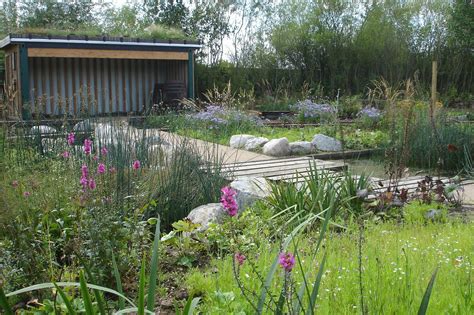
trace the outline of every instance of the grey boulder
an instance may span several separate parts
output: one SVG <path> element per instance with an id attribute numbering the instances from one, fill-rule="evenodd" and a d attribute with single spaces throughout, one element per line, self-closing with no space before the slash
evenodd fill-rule
<path id="1" fill-rule="evenodd" d="M 262 137 L 255 137 L 246 141 L 244 148 L 249 151 L 256 151 L 261 149 L 263 145 L 265 145 L 269 140 L 269 139 Z"/>
<path id="2" fill-rule="evenodd" d="M 230 140 L 230 147 L 232 148 L 241 149 L 239 148 L 244 148 L 248 140 L 252 139 L 256 137 L 252 135 L 242 134 L 238 134 L 240 135 L 233 135 Z"/>
<path id="3" fill-rule="evenodd" d="M 251 206 L 258 200 L 263 199 L 269 197 L 271 193 L 271 189 L 268 183 L 265 178 L 259 177 L 252 178 L 248 177 L 244 177 L 234 180 L 229 186 L 237 192 L 235 198 L 238 205 L 239 212 Z"/>
<path id="4" fill-rule="evenodd" d="M 38 135 L 45 136 L 56 133 L 58 131 L 54 128 L 49 126 L 43 125 L 38 125 L 40 126 L 35 126 L 30 129 L 30 134 L 33 135 Z"/>
<path id="5" fill-rule="evenodd" d="M 314 147 L 312 143 L 307 141 L 295 141 L 297 142 L 292 142 L 289 144 L 290 148 L 292 154 L 299 155 L 303 155 L 310 154 L 314 151 Z"/>
<path id="6" fill-rule="evenodd" d="M 321 134 L 316 134 L 311 142 L 317 150 L 324 151 L 342 151 L 342 143 L 338 140 L 334 138 Z"/>
<path id="7" fill-rule="evenodd" d="M 194 209 L 188 214 L 187 219 L 196 224 L 198 224 L 201 226 L 196 230 L 203 231 L 208 229 L 210 223 L 221 223 L 224 216 L 227 215 L 223 207 L 220 203 L 212 203 L 200 206 Z"/>
<path id="8" fill-rule="evenodd" d="M 289 142 L 287 138 L 281 138 L 277 139 L 273 139 L 266 143 L 263 147 L 263 154 L 271 156 L 275 156 L 277 157 L 290 155 L 291 153 Z"/>

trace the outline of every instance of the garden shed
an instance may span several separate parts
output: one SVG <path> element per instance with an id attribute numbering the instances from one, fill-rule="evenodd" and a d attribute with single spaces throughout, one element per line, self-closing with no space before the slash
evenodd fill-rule
<path id="1" fill-rule="evenodd" d="M 8 111 L 10 116 L 28 118 L 35 114 L 40 114 L 45 116 L 74 115 L 85 113 L 92 115 L 127 113 L 142 113 L 161 101 L 169 102 L 184 97 L 192 98 L 194 94 L 194 51 L 202 46 L 198 42 L 183 40 L 162 40 L 100 36 L 102 37 L 76 36 L 58 36 L 23 34 L 11 34 L 0 41 L 0 49 L 5 50 L 5 90 L 9 98 Z"/>

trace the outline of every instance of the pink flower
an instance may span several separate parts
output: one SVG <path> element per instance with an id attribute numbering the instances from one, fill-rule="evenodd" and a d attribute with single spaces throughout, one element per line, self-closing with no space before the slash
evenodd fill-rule
<path id="1" fill-rule="evenodd" d="M 99 163 L 98 165 L 97 172 L 100 174 L 104 174 L 106 172 L 106 168 L 104 164 L 103 163 Z"/>
<path id="2" fill-rule="evenodd" d="M 135 160 L 132 165 L 132 167 L 134 170 L 138 170 L 141 166 L 141 164 L 139 160 Z"/>
<path id="3" fill-rule="evenodd" d="M 23 193 L 24 197 L 28 197 L 32 194 L 28 191 L 26 191 Z"/>
<path id="4" fill-rule="evenodd" d="M 16 180 L 13 180 L 11 184 L 13 188 L 17 188 L 19 184 L 20 183 Z"/>
<path id="5" fill-rule="evenodd" d="M 108 152 L 107 148 L 106 147 L 102 147 L 101 150 L 101 155 L 106 156 Z"/>
<path id="6" fill-rule="evenodd" d="M 85 138 L 84 143 L 83 149 L 85 154 L 87 155 L 91 154 L 92 148 L 92 141 L 90 139 L 86 139 Z"/>
<path id="7" fill-rule="evenodd" d="M 279 258 L 279 263 L 281 267 L 285 269 L 286 272 L 291 272 L 292 268 L 293 269 L 295 262 L 295 258 L 293 254 L 289 253 L 280 253 Z"/>
<path id="8" fill-rule="evenodd" d="M 236 191 L 231 188 L 227 186 L 221 189 L 222 194 L 220 199 L 221 203 L 228 214 L 232 217 L 236 216 L 238 212 L 238 206 L 236 201 L 234 197 L 236 195 Z"/>
<path id="9" fill-rule="evenodd" d="M 239 266 L 242 266 L 246 259 L 246 256 L 241 253 L 238 252 L 237 254 L 236 252 L 234 256 Z"/>
<path id="10" fill-rule="evenodd" d="M 93 158 L 94 161 L 96 161 L 100 158 L 96 155 L 94 155 Z"/>
<path id="11" fill-rule="evenodd" d="M 84 176 L 82 176 L 80 180 L 80 183 L 83 187 L 84 190 L 88 185 L 88 181 L 86 177 Z"/>
<path id="12" fill-rule="evenodd" d="M 62 154 L 62 157 L 65 158 L 69 158 L 71 156 L 69 152 L 68 151 L 64 151 Z"/>
<path id="13" fill-rule="evenodd" d="M 82 177 L 83 177 L 87 178 L 89 173 L 88 170 L 88 169 L 87 165 L 83 164 L 81 167 L 81 169 Z"/>
<path id="14" fill-rule="evenodd" d="M 75 140 L 75 134 L 71 132 L 71 133 L 68 134 L 67 139 L 68 144 L 71 146 L 74 144 Z"/>
<path id="15" fill-rule="evenodd" d="M 96 187 L 96 183 L 94 179 L 90 178 L 89 181 L 89 189 L 94 190 Z"/>

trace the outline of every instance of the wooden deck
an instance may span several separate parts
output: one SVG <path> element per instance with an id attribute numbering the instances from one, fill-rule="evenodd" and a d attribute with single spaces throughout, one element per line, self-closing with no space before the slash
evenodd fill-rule
<path id="1" fill-rule="evenodd" d="M 310 174 L 311 168 L 315 166 L 317 170 L 340 171 L 347 167 L 344 163 L 314 159 L 310 157 L 295 157 L 293 158 L 287 158 L 240 162 L 230 163 L 222 165 L 220 169 L 226 179 L 231 180 L 241 177 L 263 177 L 269 180 L 278 180 L 291 182 L 296 181 L 297 178 L 301 180 Z"/>

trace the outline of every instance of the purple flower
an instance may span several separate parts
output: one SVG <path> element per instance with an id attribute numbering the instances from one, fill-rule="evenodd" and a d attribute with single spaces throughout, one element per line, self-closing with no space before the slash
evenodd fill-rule
<path id="1" fill-rule="evenodd" d="M 237 215 L 238 211 L 238 206 L 236 201 L 234 197 L 236 195 L 236 191 L 231 188 L 227 186 L 221 189 L 221 193 L 222 192 L 220 201 L 224 208 L 231 217 L 233 217 Z"/>
<path id="2" fill-rule="evenodd" d="M 81 167 L 81 169 L 82 177 L 83 177 L 87 178 L 89 173 L 88 170 L 88 169 L 87 165 L 83 164 Z"/>
<path id="3" fill-rule="evenodd" d="M 80 183 L 84 190 L 85 190 L 85 189 L 88 185 L 88 181 L 87 177 L 83 176 L 81 176 Z"/>
<path id="4" fill-rule="evenodd" d="M 91 154 L 92 148 L 92 141 L 89 139 L 85 139 L 84 142 L 84 147 L 83 145 L 84 153 L 87 155 Z"/>
<path id="5" fill-rule="evenodd" d="M 89 189 L 94 190 L 96 187 L 96 183 L 94 179 L 92 178 L 90 178 L 88 182 L 89 188 Z"/>
<path id="6" fill-rule="evenodd" d="M 139 160 L 135 160 L 132 165 L 132 167 L 134 170 L 138 170 L 141 166 L 141 164 Z"/>
<path id="7" fill-rule="evenodd" d="M 62 157 L 65 158 L 69 158 L 71 156 L 69 152 L 68 151 L 64 151 L 62 154 Z"/>
<path id="8" fill-rule="evenodd" d="M 382 112 L 378 109 L 374 107 L 370 107 L 368 106 L 364 108 L 358 113 L 359 118 L 360 117 L 363 117 L 368 118 L 374 120 L 379 120 L 382 116 Z"/>
<path id="9" fill-rule="evenodd" d="M 106 147 L 102 147 L 101 150 L 101 154 L 102 156 L 106 156 L 108 152 L 107 148 Z"/>
<path id="10" fill-rule="evenodd" d="M 295 262 L 295 258 L 293 254 L 289 253 L 280 253 L 279 258 L 279 263 L 282 268 L 285 269 L 286 272 L 291 272 L 292 268 L 293 269 Z"/>
<path id="11" fill-rule="evenodd" d="M 106 172 L 106 168 L 104 164 L 102 163 L 100 163 L 98 164 L 97 173 L 102 174 L 104 174 Z"/>
<path id="12" fill-rule="evenodd" d="M 246 256 L 239 252 L 237 254 L 236 252 L 234 256 L 239 266 L 242 266 L 246 259 Z"/>
<path id="13" fill-rule="evenodd" d="M 24 197 L 28 197 L 32 194 L 28 191 L 25 191 L 23 194 Z"/>
<path id="14" fill-rule="evenodd" d="M 328 104 L 319 104 L 315 103 L 308 99 L 306 100 L 297 102 L 296 104 L 290 106 L 291 109 L 296 111 L 303 115 L 304 118 L 315 118 L 332 114 L 334 114 L 337 112 L 336 108 Z"/>
<path id="15" fill-rule="evenodd" d="M 74 144 L 75 140 L 75 134 L 72 132 L 68 134 L 67 138 L 67 142 L 71 147 Z"/>

